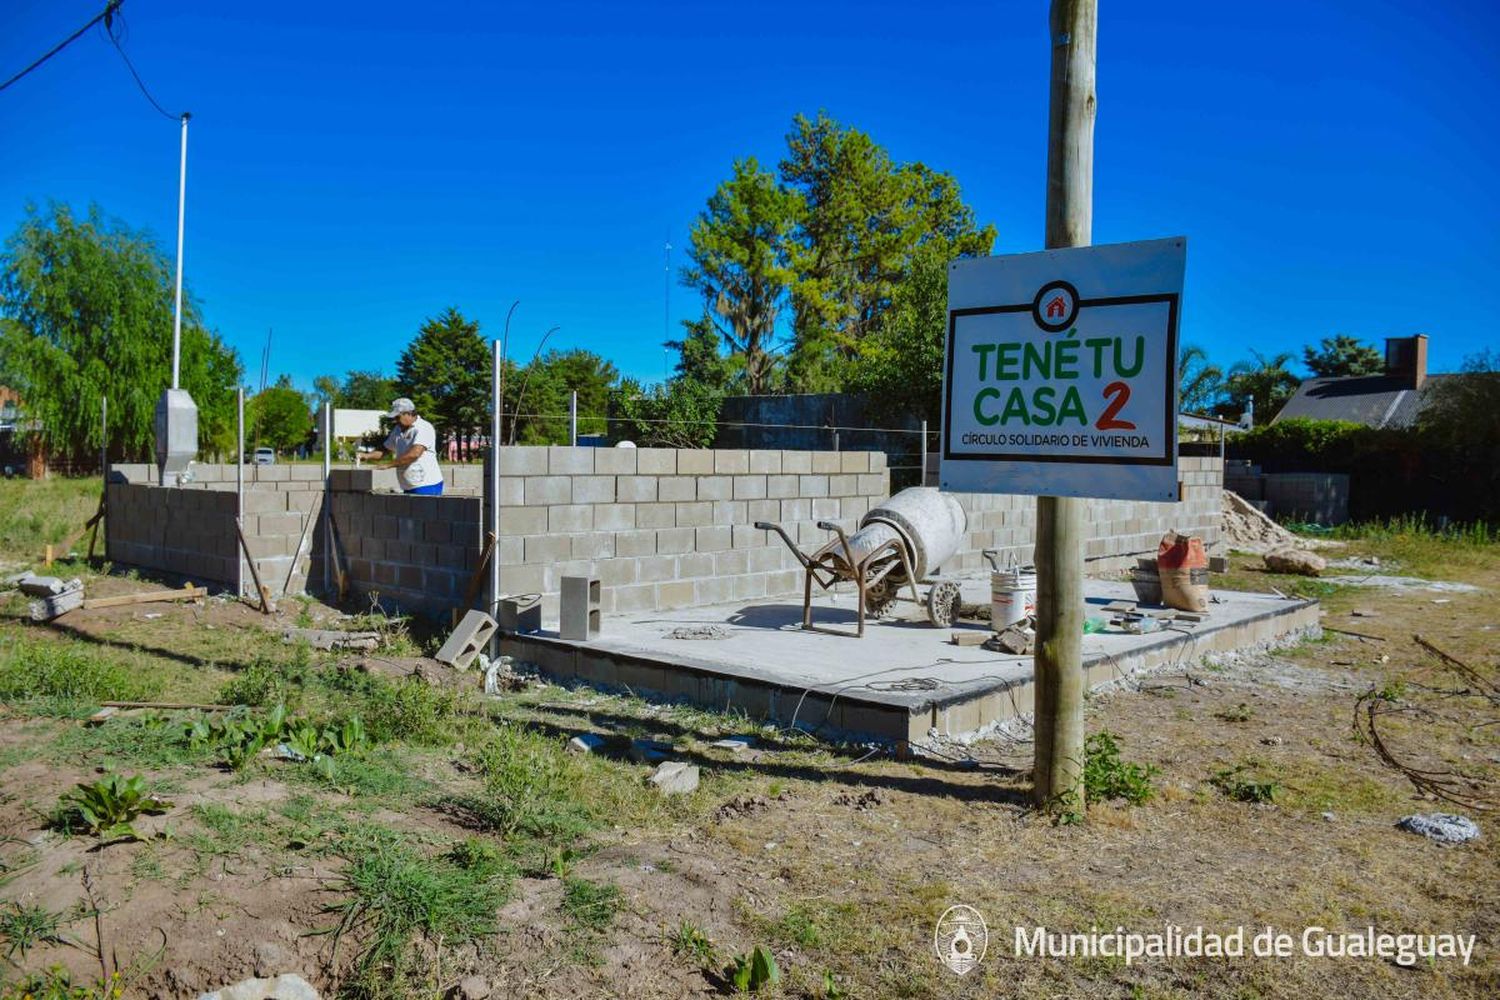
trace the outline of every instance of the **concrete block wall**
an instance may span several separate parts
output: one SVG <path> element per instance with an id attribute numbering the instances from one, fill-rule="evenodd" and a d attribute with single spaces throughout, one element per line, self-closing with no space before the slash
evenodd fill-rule
<path id="1" fill-rule="evenodd" d="M 1085 549 L 1087 572 L 1100 575 L 1132 567 L 1136 558 L 1155 554 L 1160 538 L 1169 530 L 1200 536 L 1209 550 L 1217 549 L 1221 533 L 1223 467 L 1219 457 L 1181 456 L 1178 462 L 1183 499 L 1178 503 L 1099 500 L 1087 500 L 1089 537 Z M 968 533 L 959 555 L 941 568 L 947 573 L 966 572 L 987 566 L 980 553 L 986 548 L 1000 549 L 1002 562 L 1031 563 L 1035 541 L 1035 497 L 1003 494 L 957 494 L 968 516 Z"/>
<path id="2" fill-rule="evenodd" d="M 180 487 L 159 487 L 154 466 L 135 464 L 113 466 L 107 490 L 106 553 L 112 561 L 180 575 L 197 582 L 232 588 L 240 565 L 247 594 L 251 593 L 252 577 L 235 535 L 236 466 L 194 463 L 194 481 Z M 321 551 L 320 515 L 323 498 L 322 469 L 315 465 L 245 466 L 243 529 L 261 581 L 276 596 L 303 593 L 310 577 L 321 573 L 321 564 L 313 558 Z"/>
<path id="3" fill-rule="evenodd" d="M 419 613 L 443 619 L 451 608 L 460 606 L 481 554 L 481 498 L 472 495 L 412 496 L 396 493 L 350 491 L 346 486 L 367 481 L 363 471 L 330 477 L 330 508 L 335 531 L 334 538 L 351 593 L 378 600 L 388 610 Z"/>
<path id="4" fill-rule="evenodd" d="M 872 505 L 889 495 L 884 453 L 717 449 L 700 450 L 509 447 L 501 449 L 501 536 L 498 547 L 505 593 L 542 595 L 545 614 L 554 615 L 563 575 L 595 575 L 601 579 L 605 612 L 659 610 L 792 594 L 802 587 L 801 566 L 775 535 L 752 528 L 757 520 L 780 522 L 806 551 L 830 538 L 815 522 L 829 519 L 851 530 Z M 423 498 L 369 493 L 385 485 L 378 470 L 336 470 L 330 478 L 333 516 L 355 586 L 412 607 L 439 612 L 458 603 L 477 562 L 488 518 L 480 506 L 441 506 L 467 497 Z M 435 518 L 448 525 L 449 542 L 418 540 L 419 526 Z M 400 585 L 403 572 L 414 585 L 421 570 L 425 595 Z M 389 535 L 404 519 L 411 522 L 404 538 Z"/>
<path id="5" fill-rule="evenodd" d="M 1345 473 L 1269 473 L 1262 476 L 1264 499 L 1269 501 L 1272 517 L 1304 520 L 1327 525 L 1344 524 L 1349 518 L 1350 476 Z"/>

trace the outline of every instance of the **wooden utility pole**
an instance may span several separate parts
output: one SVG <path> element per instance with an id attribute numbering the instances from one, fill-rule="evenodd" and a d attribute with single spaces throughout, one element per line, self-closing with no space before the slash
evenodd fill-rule
<path id="1" fill-rule="evenodd" d="M 1038 576 L 1035 720 L 1034 798 L 1038 807 L 1082 809 L 1083 723 L 1082 631 L 1084 626 L 1083 559 L 1085 500 L 1044 496 L 1037 499 L 1037 537 L 1035 555 Z M 1046 248 L 1084 246 L 1091 243 L 1093 152 L 1093 136 L 1096 107 L 1095 78 L 1098 0 L 1052 0 L 1049 18 L 1051 57 L 1046 223 Z"/>

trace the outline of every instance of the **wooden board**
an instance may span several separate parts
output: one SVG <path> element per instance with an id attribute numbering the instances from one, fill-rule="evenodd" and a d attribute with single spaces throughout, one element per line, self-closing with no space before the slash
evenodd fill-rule
<path id="1" fill-rule="evenodd" d="M 207 589 L 203 587 L 187 587 L 177 590 L 169 590 L 91 599 L 87 599 L 81 604 L 84 610 L 157 602 L 201 599 L 207 595 Z"/>

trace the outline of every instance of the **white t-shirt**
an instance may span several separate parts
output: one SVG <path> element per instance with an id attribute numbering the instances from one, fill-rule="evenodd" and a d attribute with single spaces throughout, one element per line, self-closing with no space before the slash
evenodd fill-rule
<path id="1" fill-rule="evenodd" d="M 409 428 L 402 428 L 398 423 L 392 430 L 385 443 L 385 449 L 395 457 L 400 459 L 413 445 L 422 445 L 425 450 L 416 460 L 397 469 L 400 484 L 404 491 L 441 482 L 442 476 L 436 457 L 436 436 L 434 426 L 419 416 Z"/>

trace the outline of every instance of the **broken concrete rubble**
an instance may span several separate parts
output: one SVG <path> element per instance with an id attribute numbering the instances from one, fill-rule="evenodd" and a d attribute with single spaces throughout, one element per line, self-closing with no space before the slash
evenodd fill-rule
<path id="1" fill-rule="evenodd" d="M 687 794 L 697 789 L 700 779 L 700 770 L 698 766 L 678 761 L 668 761 L 659 765 L 648 780 L 654 786 L 664 795 Z"/>
<path id="2" fill-rule="evenodd" d="M 1327 562 L 1323 557 L 1306 550 L 1288 547 L 1267 553 L 1264 557 L 1265 566 L 1273 572 L 1313 576 L 1318 576 L 1326 568 Z"/>

